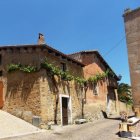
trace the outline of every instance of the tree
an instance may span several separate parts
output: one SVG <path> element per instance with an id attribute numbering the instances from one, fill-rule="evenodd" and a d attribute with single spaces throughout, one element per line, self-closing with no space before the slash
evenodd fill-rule
<path id="1" fill-rule="evenodd" d="M 120 83 L 118 86 L 118 90 L 117 88 L 118 94 L 118 99 L 123 102 L 129 105 L 132 105 L 133 103 L 131 90 L 131 86 L 125 83 Z"/>

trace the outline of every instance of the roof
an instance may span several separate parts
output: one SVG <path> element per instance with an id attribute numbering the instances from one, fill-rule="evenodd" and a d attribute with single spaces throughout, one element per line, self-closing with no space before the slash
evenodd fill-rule
<path id="1" fill-rule="evenodd" d="M 104 59 L 100 53 L 96 50 L 88 50 L 86 51 L 82 51 L 71 54 L 69 54 L 69 56 L 72 55 L 80 54 L 89 53 L 93 53 L 97 55 L 106 67 L 112 71 L 115 75 L 115 78 L 118 80 L 120 80 L 113 70 L 112 69 Z"/>
<path id="2" fill-rule="evenodd" d="M 83 67 L 84 66 L 86 66 L 84 64 L 78 61 L 63 53 L 51 47 L 46 44 L 27 44 L 25 45 L 12 45 L 0 46 L 0 50 L 14 49 L 17 48 L 26 48 L 24 49 L 31 48 L 37 48 L 48 49 L 48 51 L 53 53 L 53 51 L 56 55 L 57 56 L 62 56 L 63 58 L 69 60 L 67 61 L 72 61 L 72 62 L 77 64 Z"/>
<path id="3" fill-rule="evenodd" d="M 130 15 L 137 12 L 138 11 L 140 11 L 140 7 L 137 8 L 133 10 L 132 10 L 128 8 L 124 11 L 123 17 L 128 16 L 126 15 Z"/>

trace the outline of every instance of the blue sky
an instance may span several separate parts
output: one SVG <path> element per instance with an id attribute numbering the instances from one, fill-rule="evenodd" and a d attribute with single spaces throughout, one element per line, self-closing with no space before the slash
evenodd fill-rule
<path id="1" fill-rule="evenodd" d="M 122 16 L 124 9 L 128 8 L 134 9 L 140 6 L 140 0 L 0 0 L 0 46 L 4 45 L 25 44 L 37 44 L 38 33 L 40 32 L 44 34 L 46 39 L 46 43 L 51 46 L 67 54 L 83 50 L 98 50 L 102 55 L 115 72 L 122 75 L 122 82 L 130 83 L 126 44 L 125 37 L 123 40 L 117 47 L 117 48 L 112 50 L 110 53 L 106 54 L 109 50 L 116 46 L 117 43 L 125 36 L 123 19 Z"/>

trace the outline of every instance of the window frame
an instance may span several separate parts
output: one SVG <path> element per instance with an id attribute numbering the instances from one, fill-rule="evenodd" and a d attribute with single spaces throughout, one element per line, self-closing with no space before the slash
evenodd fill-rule
<path id="1" fill-rule="evenodd" d="M 61 67 L 61 69 L 64 73 L 65 72 L 67 71 L 67 67 L 66 63 L 62 62 L 60 63 Z"/>
<path id="2" fill-rule="evenodd" d="M 99 87 L 98 83 L 94 83 L 93 86 L 93 95 L 98 96 L 99 94 Z"/>

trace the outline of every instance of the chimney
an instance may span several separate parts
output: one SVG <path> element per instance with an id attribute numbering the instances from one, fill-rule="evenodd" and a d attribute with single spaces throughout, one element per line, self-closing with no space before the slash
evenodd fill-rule
<path id="1" fill-rule="evenodd" d="M 41 44 L 45 44 L 45 39 L 43 34 L 39 33 L 38 42 L 39 46 Z"/>

